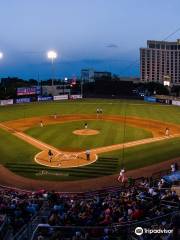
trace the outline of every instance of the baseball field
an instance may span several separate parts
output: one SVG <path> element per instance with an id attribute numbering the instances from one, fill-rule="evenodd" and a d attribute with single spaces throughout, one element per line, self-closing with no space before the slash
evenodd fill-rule
<path id="1" fill-rule="evenodd" d="M 128 171 L 139 171 L 140 176 L 143 168 L 147 169 L 155 166 L 159 164 L 156 170 L 160 172 L 159 166 L 166 164 L 175 159 L 179 162 L 180 152 L 180 107 L 146 103 L 142 101 L 128 100 L 102 100 L 98 99 L 90 100 L 86 100 L 80 100 L 53 102 L 35 103 L 0 107 L 0 157 L 1 173 L 0 182 L 5 183 L 9 181 L 16 186 L 15 180 L 23 182 L 27 181 L 32 182 L 52 182 L 60 183 L 81 181 L 99 179 L 110 179 L 117 174 L 122 166 Z M 90 160 L 87 161 L 86 150 L 90 150 Z M 104 112 L 100 114 L 95 113 L 97 108 L 101 108 Z M 169 128 L 169 136 L 165 135 L 165 128 Z M 49 149 L 53 154 L 51 160 L 48 154 Z M 7 175 L 7 179 L 3 177 Z"/>

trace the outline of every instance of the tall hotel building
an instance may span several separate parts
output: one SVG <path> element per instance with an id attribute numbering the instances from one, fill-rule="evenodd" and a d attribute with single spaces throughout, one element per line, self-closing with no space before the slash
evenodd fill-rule
<path id="1" fill-rule="evenodd" d="M 147 43 L 147 48 L 140 48 L 140 63 L 141 81 L 144 82 L 151 82 L 151 81 L 163 83 L 164 81 L 168 79 L 170 81 L 171 85 L 180 85 L 180 39 L 178 39 L 177 42 L 157 41 L 148 40 Z"/>

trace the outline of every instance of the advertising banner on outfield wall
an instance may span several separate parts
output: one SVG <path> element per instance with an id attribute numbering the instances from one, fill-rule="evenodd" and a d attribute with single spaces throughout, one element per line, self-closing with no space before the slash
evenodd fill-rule
<path id="1" fill-rule="evenodd" d="M 68 94 L 66 95 L 61 95 L 55 96 L 53 97 L 54 101 L 61 100 L 67 100 L 68 98 Z"/>
<path id="2" fill-rule="evenodd" d="M 157 101 L 158 103 L 167 104 L 169 105 L 172 104 L 172 100 L 166 99 L 158 99 L 157 97 Z"/>
<path id="3" fill-rule="evenodd" d="M 180 106 L 180 101 L 174 100 L 172 100 L 172 105 L 179 106 Z"/>
<path id="4" fill-rule="evenodd" d="M 31 101 L 31 99 L 29 98 L 18 98 L 20 99 L 16 99 L 15 101 L 17 104 L 24 103 L 30 103 Z"/>
<path id="5" fill-rule="evenodd" d="M 38 96 L 38 99 L 36 100 L 41 101 L 52 101 L 53 99 L 53 97 L 49 96 L 50 97 L 46 97 Z"/>
<path id="6" fill-rule="evenodd" d="M 82 99 L 82 95 L 72 95 L 71 94 L 70 99 Z"/>
<path id="7" fill-rule="evenodd" d="M 12 105 L 13 103 L 13 99 L 10 99 L 6 100 L 0 100 L 0 105 L 3 106 L 8 105 Z"/>
<path id="8" fill-rule="evenodd" d="M 144 101 L 149 102 L 156 102 L 156 98 L 154 97 L 145 96 L 144 99 Z"/>

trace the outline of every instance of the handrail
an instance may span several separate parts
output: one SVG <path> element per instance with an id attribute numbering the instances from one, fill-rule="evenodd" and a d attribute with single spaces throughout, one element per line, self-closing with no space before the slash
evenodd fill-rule
<path id="1" fill-rule="evenodd" d="M 17 239 L 21 240 L 21 235 L 22 235 L 29 225 L 29 223 L 25 224 L 24 224 L 18 232 L 14 235 L 12 240 L 19 240 Z M 31 222 L 36 219 L 36 218 L 39 214 L 43 207 L 43 203 L 41 207 L 36 214 L 32 216 L 32 218 L 30 219 L 30 223 Z"/>
<path id="2" fill-rule="evenodd" d="M 178 213 L 180 212 L 178 211 L 173 211 L 173 212 L 159 216 L 155 217 L 155 218 L 142 221 L 132 221 L 125 224 L 115 224 L 107 226 L 44 226 L 44 228 L 63 229 L 77 229 L 84 230 L 82 229 L 91 230 L 96 229 L 103 230 L 104 228 L 113 229 L 119 230 L 120 228 L 124 229 L 129 227 L 130 228 L 134 228 L 132 227 L 139 225 L 137 226 L 142 226 L 148 223 L 155 221 L 161 220 L 161 219 L 173 216 Z M 35 235 L 39 227 L 38 225 L 33 233 L 31 240 L 34 240 Z M 43 228 L 43 226 L 40 227 Z"/>

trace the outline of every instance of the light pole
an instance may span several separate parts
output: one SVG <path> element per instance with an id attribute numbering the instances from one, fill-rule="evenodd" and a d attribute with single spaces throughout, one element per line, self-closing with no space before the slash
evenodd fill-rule
<path id="1" fill-rule="evenodd" d="M 83 99 L 83 79 L 81 79 L 81 95 Z"/>
<path id="2" fill-rule="evenodd" d="M 126 112 L 127 106 L 125 105 L 124 113 L 124 117 L 123 132 L 123 142 L 122 155 L 121 168 L 124 168 L 125 166 L 125 161 L 124 163 L 125 155 L 125 145 L 126 131 Z"/>
<path id="3" fill-rule="evenodd" d="M 3 52 L 0 52 L 0 60 L 4 59 L 3 58 Z M 6 93 L 6 89 L 5 87 L 5 91 Z M 1 77 L 0 79 L 1 81 Z"/>
<path id="4" fill-rule="evenodd" d="M 53 75 L 55 75 L 54 66 L 54 61 L 57 57 L 57 52 L 56 52 L 52 50 L 51 50 L 47 52 L 47 58 L 51 60 L 52 68 L 52 88 L 54 84 L 54 80 L 55 76 Z"/>

